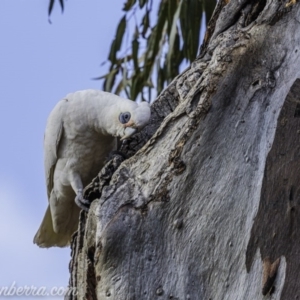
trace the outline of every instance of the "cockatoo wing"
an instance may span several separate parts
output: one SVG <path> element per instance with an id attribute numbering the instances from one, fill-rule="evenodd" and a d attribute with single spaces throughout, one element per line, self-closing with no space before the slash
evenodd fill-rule
<path id="1" fill-rule="evenodd" d="M 59 101 L 50 114 L 47 122 L 44 139 L 44 157 L 45 173 L 49 205 L 40 227 L 34 238 L 34 242 L 41 247 L 64 246 L 69 244 L 72 234 L 77 230 L 80 208 L 88 208 L 90 202 L 83 197 L 83 189 L 97 174 L 102 167 L 108 154 L 115 149 L 117 137 L 123 139 L 127 138 L 146 125 L 150 119 L 150 108 L 148 103 L 137 103 L 106 92 L 94 90 L 83 90 L 68 95 L 63 100 Z"/>
<path id="2" fill-rule="evenodd" d="M 46 182 L 48 199 L 50 199 L 50 195 L 53 188 L 53 176 L 55 168 L 57 161 L 57 156 L 59 145 L 63 135 L 63 118 L 66 110 L 67 100 L 61 100 L 55 107 L 51 113 L 48 119 L 44 139 L 44 162 Z"/>
<path id="3" fill-rule="evenodd" d="M 37 245 L 42 248 L 47 248 L 55 246 L 59 247 L 63 247 L 67 246 L 70 242 L 70 237 L 72 233 L 71 232 L 67 230 L 68 231 L 62 233 L 58 233 L 54 232 L 53 227 L 52 214 L 51 216 L 50 206 L 48 205 L 45 215 L 39 229 L 36 234 L 33 241 Z M 74 230 L 75 232 L 76 230 L 77 226 Z M 74 223 L 77 225 L 77 222 Z"/>

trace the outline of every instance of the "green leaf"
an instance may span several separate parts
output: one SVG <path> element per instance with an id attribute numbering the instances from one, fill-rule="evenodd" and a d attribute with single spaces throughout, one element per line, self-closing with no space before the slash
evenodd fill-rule
<path id="1" fill-rule="evenodd" d="M 55 0 L 51 0 L 49 1 L 48 12 L 48 16 L 50 16 L 52 12 Z"/>
<path id="2" fill-rule="evenodd" d="M 64 11 L 64 0 L 59 0 L 62 12 Z"/>
<path id="3" fill-rule="evenodd" d="M 164 31 L 164 27 L 167 22 L 168 5 L 168 1 L 162 1 L 160 5 L 159 10 L 157 22 L 157 25 L 152 29 L 152 33 L 150 35 L 148 39 L 147 47 L 145 55 L 144 77 L 149 77 L 151 71 L 155 62 L 155 59 L 159 51 L 159 47 Z"/>
<path id="4" fill-rule="evenodd" d="M 157 93 L 159 93 L 163 90 L 164 86 L 165 78 L 164 74 L 164 70 L 161 68 L 158 69 L 157 80 Z"/>
<path id="5" fill-rule="evenodd" d="M 148 30 L 150 23 L 149 16 L 149 12 L 147 9 L 146 13 L 143 18 L 142 21 L 141 25 L 143 26 L 142 30 L 142 34 L 141 32 L 143 38 L 145 38 L 145 36 Z"/>
<path id="6" fill-rule="evenodd" d="M 116 95 L 119 95 L 124 88 L 124 83 L 123 79 L 121 80 L 120 80 L 114 92 Z"/>
<path id="7" fill-rule="evenodd" d="M 169 1 L 168 6 L 168 13 L 167 17 L 168 25 L 168 31 L 167 29 L 168 34 L 170 34 L 173 22 L 174 16 L 178 8 L 178 6 L 181 4 L 182 0 L 171 0 L 173 1 Z M 183 0 L 185 1 L 187 0 Z M 178 4 L 179 2 L 179 5 Z"/>
<path id="8" fill-rule="evenodd" d="M 136 100 L 137 96 L 143 91 L 143 87 L 146 85 L 146 81 L 144 75 L 143 77 L 143 73 L 139 72 L 140 73 L 135 73 L 131 78 L 130 98 L 130 99 L 135 100 Z"/>
<path id="9" fill-rule="evenodd" d="M 125 2 L 123 9 L 123 11 L 128 11 L 133 7 L 136 2 L 136 0 L 127 0 L 127 2 Z"/>
<path id="10" fill-rule="evenodd" d="M 116 40 L 115 47 L 116 47 L 115 50 L 118 51 L 120 50 L 122 43 L 123 38 L 126 28 L 126 15 L 124 15 L 124 16 L 119 23 L 116 34 L 115 42 Z"/>
<path id="11" fill-rule="evenodd" d="M 196 58 L 199 51 L 200 34 L 202 17 L 203 15 L 203 8 L 202 1 L 196 0 L 192 0 L 191 3 L 191 10 L 194 14 L 193 15 L 193 19 L 190 18 L 190 26 L 192 29 L 190 33 L 190 42 L 192 46 L 191 49 L 193 51 L 190 57 L 191 62 L 192 61 Z"/>
<path id="12" fill-rule="evenodd" d="M 134 99 L 140 95 L 150 97 L 152 86 L 152 80 L 155 80 L 157 92 L 162 91 L 166 84 L 172 80 L 179 72 L 183 60 L 190 62 L 196 58 L 199 48 L 202 17 L 205 12 L 207 22 L 212 14 L 217 0 L 160 0 L 157 15 L 154 16 L 152 10 L 154 0 L 125 0 L 123 9 L 126 13 L 119 22 L 116 31 L 115 37 L 111 45 L 109 54 L 110 66 L 110 72 L 101 78 L 105 80 L 105 89 L 109 90 L 113 89 L 117 93 L 125 92 L 129 98 Z M 125 45 L 124 38 L 125 33 L 130 33 L 131 37 L 131 45 Z M 132 34 L 130 29 L 136 24 L 140 24 L 140 28 L 136 28 Z M 121 49 L 127 49 L 124 54 L 120 54 Z"/>
<path id="13" fill-rule="evenodd" d="M 208 24 L 208 22 L 209 22 L 214 11 L 216 5 L 216 1 L 214 0 L 204 0 L 204 9 L 206 16 L 206 24 Z"/>
<path id="14" fill-rule="evenodd" d="M 166 70 L 166 80 L 168 83 L 175 77 L 179 74 L 179 67 L 183 59 L 182 52 L 180 49 L 180 37 L 178 33 L 178 31 L 175 36 L 175 39 L 173 47 L 173 54 L 169 62 L 168 63 Z"/>
<path id="15" fill-rule="evenodd" d="M 110 48 L 110 52 L 108 58 L 111 62 L 113 66 L 116 62 L 116 40 L 114 39 L 112 43 Z"/>
<path id="16" fill-rule="evenodd" d="M 173 20 L 170 33 L 169 36 L 169 47 L 167 56 L 168 76 L 166 77 L 171 78 L 172 76 L 172 72 L 171 70 L 172 66 L 172 62 L 174 46 L 175 40 L 178 35 L 177 24 L 179 17 L 183 1 L 187 1 L 185 0 L 180 0 L 180 2 L 173 17 Z"/>
<path id="17" fill-rule="evenodd" d="M 190 61 L 193 61 L 197 55 L 199 46 L 199 39 L 201 23 L 202 16 L 203 10 L 202 3 L 198 0 L 185 0 L 181 11 L 180 20 L 180 24 L 182 33 L 183 43 L 183 48 L 185 57 Z"/>
<path id="18" fill-rule="evenodd" d="M 51 0 L 49 1 L 48 12 L 48 17 L 50 17 L 51 13 L 52 13 L 55 1 L 56 0 Z M 60 6 L 63 13 L 64 10 L 64 0 L 59 0 Z M 49 22 L 51 23 L 50 19 Z"/>
<path id="19" fill-rule="evenodd" d="M 91 79 L 93 80 L 99 80 L 107 78 L 107 75 L 109 74 L 106 74 L 101 76 L 93 78 Z"/>
<path id="20" fill-rule="evenodd" d="M 123 38 L 126 28 L 126 15 L 124 15 L 124 16 L 119 23 L 118 28 L 117 26 L 116 36 L 112 43 L 110 48 L 110 52 L 108 58 L 112 63 L 113 66 L 116 62 L 117 61 L 116 56 L 117 52 L 120 50 L 122 43 Z"/>
<path id="21" fill-rule="evenodd" d="M 148 0 L 139 0 L 139 7 L 142 8 L 143 8 L 147 1 Z M 173 1 L 174 0 L 172 0 L 172 1 Z"/>
<path id="22" fill-rule="evenodd" d="M 116 68 L 116 69 L 111 70 L 106 76 L 106 78 L 104 82 L 104 90 L 110 92 L 111 92 L 115 81 L 116 76 L 119 70 L 119 69 Z"/>
<path id="23" fill-rule="evenodd" d="M 139 44 L 138 39 L 134 39 L 132 42 L 132 53 L 134 65 L 134 67 L 137 73 L 139 71 L 138 54 Z"/>

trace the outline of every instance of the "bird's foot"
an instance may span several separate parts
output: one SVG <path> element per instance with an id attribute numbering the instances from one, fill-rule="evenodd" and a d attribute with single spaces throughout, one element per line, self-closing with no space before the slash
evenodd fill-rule
<path id="1" fill-rule="evenodd" d="M 78 206 L 80 208 L 86 211 L 88 211 L 90 207 L 91 203 L 89 200 L 84 199 L 82 190 L 78 190 L 77 194 L 75 198 L 75 202 Z"/>

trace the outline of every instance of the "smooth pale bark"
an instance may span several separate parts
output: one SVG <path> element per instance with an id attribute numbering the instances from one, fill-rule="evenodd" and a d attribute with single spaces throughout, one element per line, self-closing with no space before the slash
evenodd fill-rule
<path id="1" fill-rule="evenodd" d="M 153 106 L 151 123 L 122 149 L 130 158 L 111 169 L 113 178 L 98 190 L 99 182 L 88 188 L 97 192 L 88 216 L 82 213 L 79 231 L 72 245 L 71 275 L 70 286 L 77 287 L 78 299 L 111 299 L 115 300 L 152 299 L 235 299 L 300 299 L 300 281 L 298 277 L 300 269 L 299 195 L 300 163 L 300 82 L 296 81 L 300 72 L 300 3 L 287 5 L 282 1 L 231 0 L 219 2 L 208 30 L 200 57 L 163 92 Z"/>

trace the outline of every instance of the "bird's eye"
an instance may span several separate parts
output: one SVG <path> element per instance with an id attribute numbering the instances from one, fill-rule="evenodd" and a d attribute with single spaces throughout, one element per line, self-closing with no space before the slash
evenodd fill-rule
<path id="1" fill-rule="evenodd" d="M 119 121 L 123 124 L 124 124 L 128 123 L 131 117 L 131 114 L 128 112 L 124 112 L 126 113 L 121 113 L 119 116 Z"/>

